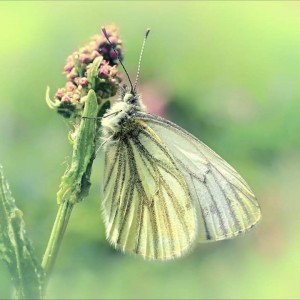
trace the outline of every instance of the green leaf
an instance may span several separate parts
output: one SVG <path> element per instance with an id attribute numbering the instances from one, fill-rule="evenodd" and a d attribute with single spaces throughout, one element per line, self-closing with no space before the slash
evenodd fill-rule
<path id="1" fill-rule="evenodd" d="M 86 97 L 84 110 L 79 128 L 77 129 L 76 136 L 74 140 L 73 149 L 72 162 L 70 167 L 62 178 L 59 190 L 57 194 L 57 200 L 59 204 L 67 201 L 73 204 L 81 201 L 88 194 L 90 185 L 90 174 L 92 163 L 95 157 L 95 141 L 97 134 L 97 119 L 98 107 L 96 95 L 94 91 L 91 89 Z"/>
<path id="2" fill-rule="evenodd" d="M 101 63 L 103 59 L 103 57 L 102 56 L 98 56 L 93 62 L 87 73 L 87 77 L 89 84 L 89 88 L 95 90 L 96 86 L 96 80 L 98 76 L 98 71 Z"/>
<path id="3" fill-rule="evenodd" d="M 31 244 L 27 236 L 25 229 L 25 224 L 23 218 L 23 214 L 21 210 L 17 208 L 15 201 L 11 194 L 8 184 L 4 177 L 2 167 L 0 164 L 0 258 L 5 261 L 9 269 L 15 289 L 15 297 L 18 299 L 41 299 L 41 292 L 43 276 L 43 271 L 36 258 Z"/>

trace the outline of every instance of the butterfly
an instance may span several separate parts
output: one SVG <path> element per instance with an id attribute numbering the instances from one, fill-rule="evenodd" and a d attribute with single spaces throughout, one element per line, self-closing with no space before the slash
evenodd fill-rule
<path id="1" fill-rule="evenodd" d="M 102 209 L 105 223 L 107 238 L 113 246 L 125 252 L 138 254 L 147 259 L 154 260 L 167 260 L 180 257 L 190 250 L 196 242 L 215 241 L 232 238 L 248 231 L 257 223 L 261 216 L 260 208 L 254 194 L 249 186 L 233 167 L 197 138 L 179 126 L 163 118 L 148 113 L 138 93 L 128 77 L 131 84 L 130 88 L 123 87 L 119 98 L 106 113 L 101 120 L 104 156 L 103 193 Z"/>

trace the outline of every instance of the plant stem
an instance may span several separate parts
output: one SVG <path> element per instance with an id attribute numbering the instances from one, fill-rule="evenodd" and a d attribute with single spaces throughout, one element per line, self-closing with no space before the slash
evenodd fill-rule
<path id="1" fill-rule="evenodd" d="M 59 205 L 58 211 L 48 243 L 45 253 L 43 257 L 42 264 L 41 264 L 46 274 L 44 285 L 44 290 L 50 275 L 56 259 L 59 249 L 63 239 L 64 233 L 66 229 L 74 204 L 66 201 Z"/>
<path id="2" fill-rule="evenodd" d="M 67 225 L 74 205 L 84 199 L 88 194 L 90 186 L 90 177 L 93 161 L 95 157 L 95 141 L 97 134 L 97 119 L 98 107 L 96 95 L 94 91 L 90 90 L 85 100 L 85 105 L 79 127 L 76 128 L 76 135 L 73 145 L 73 152 L 71 165 L 62 177 L 59 190 L 57 194 L 57 200 L 60 205 L 57 214 L 50 237 L 41 265 L 45 273 L 45 278 L 43 286 L 43 291 L 45 291 L 46 286 L 51 274 Z"/>

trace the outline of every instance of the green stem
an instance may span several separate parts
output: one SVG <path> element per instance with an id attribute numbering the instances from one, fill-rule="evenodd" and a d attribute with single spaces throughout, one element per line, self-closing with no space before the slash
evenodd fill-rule
<path id="1" fill-rule="evenodd" d="M 46 274 L 46 277 L 44 283 L 44 289 L 46 285 L 52 270 L 62 241 L 74 204 L 65 201 L 64 203 L 60 204 L 59 208 L 52 230 L 45 253 L 43 257 L 42 263 L 42 267 Z"/>
<path id="2" fill-rule="evenodd" d="M 97 135 L 98 126 L 97 119 L 98 107 L 96 95 L 94 91 L 90 90 L 84 100 L 85 104 L 80 126 L 76 128 L 75 133 L 76 137 L 73 144 L 73 152 L 71 165 L 63 176 L 61 182 L 59 190 L 57 194 L 57 200 L 60 206 L 56 218 L 51 234 L 42 262 L 42 267 L 45 273 L 45 279 L 43 287 L 44 292 L 52 270 L 56 260 L 59 249 L 61 245 L 72 210 L 75 204 L 83 200 L 88 194 L 90 186 L 90 177 L 93 161 L 95 157 L 95 142 Z"/>

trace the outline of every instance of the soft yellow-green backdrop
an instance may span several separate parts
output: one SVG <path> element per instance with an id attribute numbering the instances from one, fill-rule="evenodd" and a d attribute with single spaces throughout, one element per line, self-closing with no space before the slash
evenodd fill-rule
<path id="1" fill-rule="evenodd" d="M 101 160 L 95 162 L 92 179 L 93 183 L 89 197 L 75 208 L 49 287 L 47 297 L 52 299 L 73 298 L 252 298 L 300 298 L 300 159 L 299 154 L 300 138 L 300 2 L 211 1 L 205 2 L 116 1 L 98 2 L 81 1 L 8 2 L 0 1 L 0 160 L 14 195 L 25 216 L 27 228 L 39 257 L 43 254 L 57 209 L 54 196 L 72 150 L 67 140 L 68 126 L 62 118 L 47 108 L 44 98 L 46 86 L 50 85 L 53 91 L 64 84 L 65 78 L 61 73 L 67 56 L 88 41 L 90 36 L 99 32 L 100 26 L 114 22 L 119 27 L 126 49 L 125 63 L 131 75 L 135 74 L 144 30 L 148 27 L 153 28 L 145 52 L 139 86 L 151 111 L 162 113 L 200 138 L 240 171 L 256 193 L 263 212 L 262 221 L 252 232 L 235 240 L 198 245 L 193 252 L 181 259 L 162 263 L 149 262 L 117 252 L 105 240 L 103 223 L 100 212 Z M 0 299 L 8 298 L 11 294 L 11 284 L 6 266 L 0 261 Z"/>

